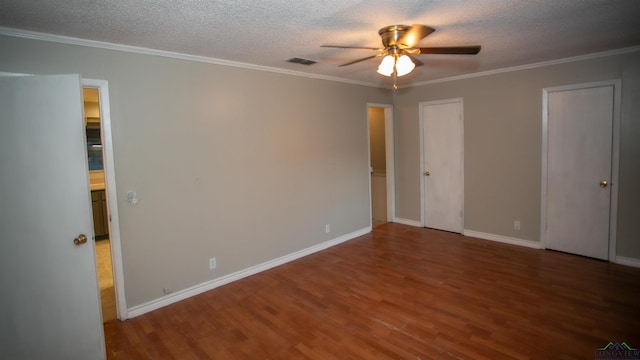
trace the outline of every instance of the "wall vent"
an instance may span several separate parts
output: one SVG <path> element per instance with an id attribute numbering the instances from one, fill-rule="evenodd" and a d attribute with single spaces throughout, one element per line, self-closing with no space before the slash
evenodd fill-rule
<path id="1" fill-rule="evenodd" d="M 306 59 L 295 57 L 288 59 L 287 62 L 295 63 L 305 65 L 311 65 L 316 63 L 316 61 Z"/>

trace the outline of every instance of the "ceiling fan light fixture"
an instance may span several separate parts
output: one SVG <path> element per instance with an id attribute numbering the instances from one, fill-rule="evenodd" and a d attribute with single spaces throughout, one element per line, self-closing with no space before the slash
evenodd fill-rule
<path id="1" fill-rule="evenodd" d="M 378 67 L 377 72 L 385 76 L 389 77 L 393 76 L 394 85 L 393 88 L 397 90 L 396 81 L 397 78 L 411 73 L 415 67 L 424 65 L 424 63 L 413 56 L 426 54 L 477 55 L 480 51 L 481 45 L 461 46 L 435 47 L 418 47 L 418 43 L 427 36 L 435 31 L 435 29 L 426 25 L 414 24 L 410 26 L 406 25 L 392 25 L 381 28 L 378 32 L 382 42 L 382 48 L 372 47 L 356 46 L 334 45 L 320 45 L 323 47 L 345 49 L 353 49 L 372 50 L 377 52 L 377 54 L 372 55 L 345 63 L 340 65 L 341 67 L 358 63 L 385 55 Z"/>
<path id="2" fill-rule="evenodd" d="M 415 67 L 415 65 L 407 55 L 403 55 L 398 58 L 396 65 L 397 76 L 403 76 L 411 72 Z"/>
<path id="3" fill-rule="evenodd" d="M 395 61 L 394 57 L 390 55 L 388 55 L 384 57 L 377 70 L 378 73 L 385 76 L 390 76 L 392 75 L 394 71 Z"/>

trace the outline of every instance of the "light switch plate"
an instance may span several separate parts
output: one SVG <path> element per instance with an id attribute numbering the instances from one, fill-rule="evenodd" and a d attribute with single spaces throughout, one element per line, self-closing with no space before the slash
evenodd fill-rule
<path id="1" fill-rule="evenodd" d="M 127 204 L 134 206 L 139 202 L 136 191 L 132 190 L 128 190 L 126 193 L 126 200 Z"/>

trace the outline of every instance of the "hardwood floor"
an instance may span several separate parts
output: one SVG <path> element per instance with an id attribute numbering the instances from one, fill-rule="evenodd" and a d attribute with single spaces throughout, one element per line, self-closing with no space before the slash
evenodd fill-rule
<path id="1" fill-rule="evenodd" d="M 389 223 L 377 227 L 371 233 L 337 246 L 124 322 L 112 321 L 104 324 L 108 358 L 113 359 L 594 359 L 594 351 L 612 342 L 624 342 L 640 349 L 640 269 L 600 261 L 557 252 L 523 248 L 432 230 Z"/>

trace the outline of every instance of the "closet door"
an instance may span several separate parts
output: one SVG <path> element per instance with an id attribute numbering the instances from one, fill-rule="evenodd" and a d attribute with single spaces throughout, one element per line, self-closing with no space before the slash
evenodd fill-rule
<path id="1" fill-rule="evenodd" d="M 601 259 L 608 259 L 609 247 L 611 201 L 612 157 L 614 101 L 615 88 L 613 84 L 547 91 L 547 138 L 546 217 L 545 235 L 547 248 Z"/>

